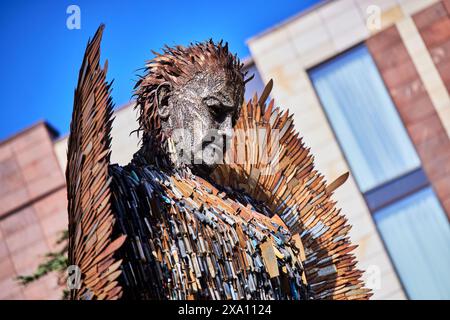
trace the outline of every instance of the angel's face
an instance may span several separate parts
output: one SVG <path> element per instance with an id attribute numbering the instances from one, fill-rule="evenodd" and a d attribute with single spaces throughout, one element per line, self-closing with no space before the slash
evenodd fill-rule
<path id="1" fill-rule="evenodd" d="M 209 172 L 216 165 L 223 162 L 223 158 L 231 139 L 233 126 L 238 114 L 243 98 L 244 89 L 242 84 L 231 83 L 223 72 L 214 73 L 210 72 L 199 72 L 183 86 L 172 91 L 167 100 L 167 107 L 168 116 L 161 121 L 163 130 L 171 136 L 175 146 L 178 161 L 189 165 L 204 172 Z"/>

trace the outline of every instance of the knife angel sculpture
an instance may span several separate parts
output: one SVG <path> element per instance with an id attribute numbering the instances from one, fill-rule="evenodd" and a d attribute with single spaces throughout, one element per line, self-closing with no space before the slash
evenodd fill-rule
<path id="1" fill-rule="evenodd" d="M 81 277 L 77 287 L 71 290 L 71 299 L 368 299 L 371 293 L 362 282 L 348 234 L 350 226 L 329 196 L 347 179 L 347 173 L 328 185 L 314 167 L 313 158 L 294 129 L 292 115 L 274 106 L 274 101 L 266 102 L 272 86 L 271 80 L 259 98 L 256 94 L 251 101 L 243 102 L 244 87 L 248 80 L 237 57 L 229 53 L 227 45 L 210 41 L 183 47 L 166 48 L 147 63 L 145 72 L 136 85 L 136 108 L 139 112 L 137 132 L 142 135 L 142 145 L 129 164 L 123 167 L 109 163 L 112 119 L 112 102 L 110 96 L 110 85 L 105 79 L 107 67 L 100 67 L 100 43 L 103 30 L 102 25 L 87 46 L 76 89 L 68 150 L 68 162 L 66 174 L 69 205 L 69 262 L 79 269 Z"/>

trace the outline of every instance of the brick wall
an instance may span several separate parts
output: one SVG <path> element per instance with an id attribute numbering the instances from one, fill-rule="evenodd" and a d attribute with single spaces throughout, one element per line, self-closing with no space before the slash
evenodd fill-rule
<path id="1" fill-rule="evenodd" d="M 418 52 L 410 52 L 406 46 L 404 40 L 399 32 L 398 27 L 394 25 L 370 38 L 366 43 L 375 61 L 412 141 L 421 160 L 423 168 L 429 179 L 448 216 L 450 217 L 450 139 L 430 96 L 430 91 L 426 86 L 422 77 L 417 70 L 411 55 Z M 448 14 L 440 2 L 412 16 L 414 21 L 429 49 L 434 50 L 440 46 L 445 46 L 446 41 L 450 44 L 449 40 L 450 32 L 450 24 L 447 31 L 443 32 L 442 24 L 450 23 Z M 450 60 L 446 59 L 448 61 L 437 64 L 437 69 L 443 74 L 442 70 Z"/>
<path id="2" fill-rule="evenodd" d="M 414 15 L 413 19 L 435 64 L 448 92 L 450 92 L 450 0 L 439 2 L 420 12 Z"/>
<path id="3" fill-rule="evenodd" d="M 0 148 L 0 292 L 0 299 L 60 299 L 62 290 L 58 287 L 56 276 L 51 274 L 26 287 L 19 286 L 14 278 L 19 275 L 31 274 L 42 260 L 44 254 L 55 249 L 55 242 L 61 231 L 67 228 L 66 199 L 65 183 L 63 175 L 53 150 L 52 132 L 43 122 L 38 124 L 1 143 Z"/>
<path id="4" fill-rule="evenodd" d="M 422 11 L 414 15 L 413 19 L 448 93 L 450 93 L 450 0 L 446 0 L 437 3 Z M 439 118 L 435 115 L 430 115 L 423 124 L 419 135 L 426 140 L 431 140 L 429 148 L 419 147 L 430 156 L 426 164 L 426 169 L 438 195 L 450 219 L 450 140 L 448 135 Z M 443 114 L 448 122 L 450 119 L 450 113 L 447 112 Z M 430 127 L 426 133 L 425 126 Z"/>

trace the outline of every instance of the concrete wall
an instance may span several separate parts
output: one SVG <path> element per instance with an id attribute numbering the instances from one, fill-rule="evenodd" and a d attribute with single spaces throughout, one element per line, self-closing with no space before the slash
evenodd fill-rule
<path id="1" fill-rule="evenodd" d="M 117 163 L 121 165 L 125 165 L 131 160 L 134 153 L 139 149 L 140 141 L 136 134 L 137 133 L 129 134 L 138 127 L 137 120 L 137 114 L 133 108 L 134 104 L 130 103 L 121 107 L 114 112 L 114 119 L 111 132 L 112 139 L 111 150 L 111 163 Z M 65 171 L 67 160 L 67 142 L 68 136 L 64 136 L 55 142 L 54 147 L 61 169 L 61 170 Z"/>

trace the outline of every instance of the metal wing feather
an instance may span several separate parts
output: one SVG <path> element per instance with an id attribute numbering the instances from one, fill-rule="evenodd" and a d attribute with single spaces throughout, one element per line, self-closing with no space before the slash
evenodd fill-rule
<path id="1" fill-rule="evenodd" d="M 110 177 L 108 171 L 110 156 L 111 132 L 113 105 L 110 95 L 111 83 L 106 82 L 107 62 L 102 70 L 100 66 L 100 44 L 104 28 L 101 24 L 92 40 L 88 42 L 81 68 L 79 74 L 78 83 L 74 97 L 74 104 L 68 144 L 68 161 L 66 171 L 69 223 L 69 264 L 78 267 L 81 274 L 81 280 L 76 289 L 72 289 L 70 293 L 71 299 L 118 299 L 121 295 L 121 288 L 117 281 L 120 271 L 121 261 L 116 261 L 113 254 L 123 243 L 125 235 L 113 240 L 112 235 L 114 220 L 111 203 Z"/>
<path id="2" fill-rule="evenodd" d="M 335 205 L 330 194 L 348 179 L 348 173 L 341 176 L 328 186 L 323 176 L 314 169 L 314 159 L 310 152 L 294 129 L 293 116 L 275 107 L 272 99 L 267 106 L 266 101 L 272 87 L 272 81 L 269 81 L 259 100 L 256 94 L 252 100 L 243 104 L 240 116 L 236 124 L 229 152 L 225 158 L 225 164 L 220 166 L 213 172 L 212 177 L 218 184 L 229 186 L 238 190 L 244 189 L 250 196 L 267 204 L 273 212 L 279 216 L 298 240 L 299 246 L 304 246 L 306 278 L 314 293 L 315 299 L 368 299 L 372 294 L 361 279 L 362 273 L 356 266 L 357 262 L 353 252 L 356 246 L 351 243 L 348 232 L 351 228 L 346 218 Z"/>

